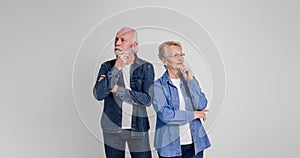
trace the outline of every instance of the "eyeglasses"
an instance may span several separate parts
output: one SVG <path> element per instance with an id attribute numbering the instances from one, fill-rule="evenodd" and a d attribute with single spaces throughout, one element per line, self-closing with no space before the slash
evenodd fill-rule
<path id="1" fill-rule="evenodd" d="M 187 54 L 183 53 L 180 54 L 174 53 L 173 54 L 169 56 L 165 56 L 165 57 L 169 57 L 176 58 L 183 57 Z"/>

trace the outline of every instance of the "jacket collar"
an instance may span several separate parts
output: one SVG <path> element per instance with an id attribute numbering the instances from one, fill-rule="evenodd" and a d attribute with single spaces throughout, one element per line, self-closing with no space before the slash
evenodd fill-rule
<path id="1" fill-rule="evenodd" d="M 162 82 L 162 84 L 167 84 L 168 83 L 172 85 L 173 85 L 173 84 L 169 76 L 167 71 L 166 70 L 161 78 Z"/>
<path id="2" fill-rule="evenodd" d="M 133 64 L 141 65 L 142 64 L 142 60 L 136 55 L 138 54 L 134 54 L 135 58 Z"/>
<path id="3" fill-rule="evenodd" d="M 167 71 L 166 70 L 161 78 L 162 82 L 162 84 L 170 83 L 168 84 L 170 84 L 174 86 L 174 85 L 169 76 Z M 183 76 L 180 76 L 181 80 L 181 82 L 187 82 L 181 77 Z"/>

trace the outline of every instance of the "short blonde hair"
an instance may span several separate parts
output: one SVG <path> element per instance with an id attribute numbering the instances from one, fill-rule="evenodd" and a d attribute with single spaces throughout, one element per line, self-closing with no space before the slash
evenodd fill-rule
<path id="1" fill-rule="evenodd" d="M 171 46 L 177 46 L 181 48 L 182 50 L 182 47 L 180 43 L 181 42 L 173 41 L 165 41 L 167 42 L 162 42 L 164 43 L 160 44 L 159 49 L 159 54 L 158 52 L 159 59 L 164 59 L 162 58 L 166 57 L 167 49 Z"/>

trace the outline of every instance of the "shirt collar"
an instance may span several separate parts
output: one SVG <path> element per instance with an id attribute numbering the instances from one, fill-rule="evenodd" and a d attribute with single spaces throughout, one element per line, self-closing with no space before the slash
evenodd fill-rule
<path id="1" fill-rule="evenodd" d="M 162 77 L 162 84 L 164 84 L 168 83 L 172 85 L 174 85 L 173 82 L 172 82 L 170 77 L 169 76 L 167 71 L 166 70 Z M 180 82 L 180 83 L 185 82 L 185 81 L 181 79 Z"/>
<path id="2" fill-rule="evenodd" d="M 167 71 L 166 70 L 162 77 L 162 83 L 164 84 L 168 83 L 172 85 L 173 85 L 173 84 L 169 76 Z"/>

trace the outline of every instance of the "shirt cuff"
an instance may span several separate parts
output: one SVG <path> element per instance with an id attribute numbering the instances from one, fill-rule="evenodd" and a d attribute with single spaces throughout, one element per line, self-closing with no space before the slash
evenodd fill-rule
<path id="1" fill-rule="evenodd" d="M 117 67 L 112 67 L 111 71 L 109 71 L 108 76 L 110 79 L 110 83 L 109 87 L 110 85 L 110 90 L 113 89 L 114 86 L 117 82 L 121 75 L 121 71 L 116 68 Z"/>
<path id="2" fill-rule="evenodd" d="M 193 120 L 194 120 L 194 112 L 192 111 L 187 111 L 187 119 L 189 122 Z"/>
<path id="3" fill-rule="evenodd" d="M 115 95 L 119 98 L 121 98 L 123 101 L 126 91 L 127 90 L 123 87 L 118 87 L 118 88 Z"/>
<path id="4" fill-rule="evenodd" d="M 115 66 L 113 68 L 112 66 L 111 73 L 114 78 L 120 77 L 121 70 L 117 69 Z"/>

